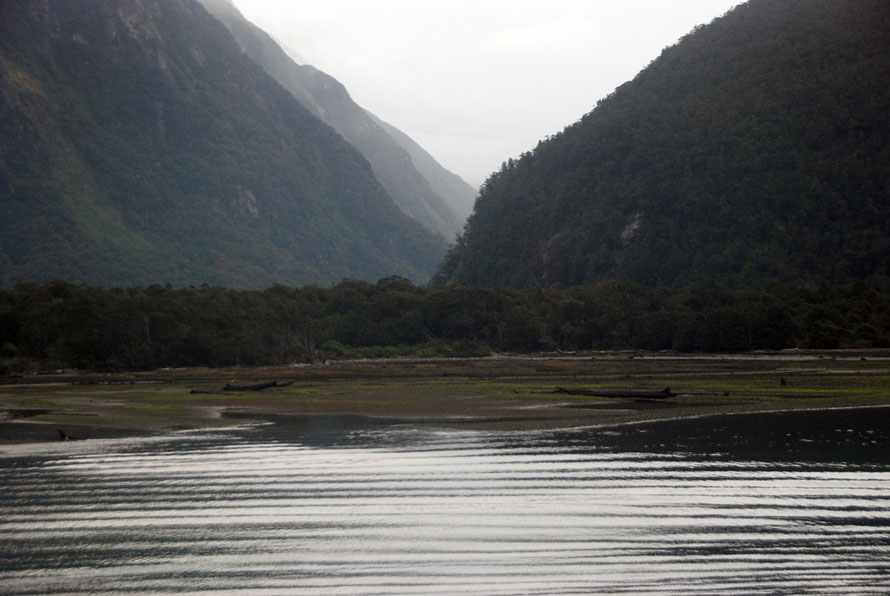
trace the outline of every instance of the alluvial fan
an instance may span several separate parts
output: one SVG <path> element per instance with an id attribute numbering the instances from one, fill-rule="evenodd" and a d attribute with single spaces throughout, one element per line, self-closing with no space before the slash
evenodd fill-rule
<path id="1" fill-rule="evenodd" d="M 82 442 L 49 448 L 9 447 L 0 452 L 0 594 L 90 594 L 104 592 L 273 594 L 294 593 L 647 593 L 886 593 L 890 586 L 885 564 L 890 557 L 890 465 L 884 463 L 769 462 L 703 454 L 622 452 L 599 447 L 588 432 L 507 436 L 429 431 L 396 426 L 345 433 L 336 443 L 310 444 L 251 429 L 133 441 Z"/>

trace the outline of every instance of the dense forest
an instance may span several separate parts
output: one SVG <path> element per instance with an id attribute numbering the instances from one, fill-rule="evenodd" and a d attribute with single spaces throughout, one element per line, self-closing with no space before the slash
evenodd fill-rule
<path id="1" fill-rule="evenodd" d="M 134 370 L 173 366 L 216 366 L 286 364 L 347 358 L 413 356 L 483 356 L 496 352 L 615 349 L 675 350 L 687 352 L 744 351 L 758 349 L 812 348 L 817 349 L 890 347 L 890 286 L 856 282 L 849 285 L 804 288 L 776 285 L 761 291 L 727 289 L 714 286 L 674 290 L 648 287 L 630 282 L 609 282 L 560 290 L 469 287 L 417 287 L 405 278 L 389 277 L 375 283 L 347 279 L 328 288 L 274 286 L 262 291 L 236 290 L 207 286 L 176 289 L 166 286 L 107 289 L 66 283 L 20 284 L 13 290 L 0 292 L 0 374 L 52 369 Z"/>
<path id="2" fill-rule="evenodd" d="M 163 281 L 181 286 L 204 283 L 245 288 L 264 288 L 274 283 L 325 284 L 347 277 L 374 280 L 393 273 L 426 282 L 447 249 L 446 243 L 400 211 L 376 178 L 366 159 L 246 56 L 226 28 L 192 0 L 112 0 L 94 3 L 77 0 L 37 0 L 0 3 L 0 285 L 9 287 L 18 280 L 43 281 L 58 279 L 108 286 L 129 286 Z"/>
<path id="3" fill-rule="evenodd" d="M 506 163 L 485 182 L 467 227 L 436 276 L 436 283 L 561 287 L 618 279 L 678 288 L 703 282 L 738 288 L 765 288 L 775 281 L 794 284 L 840 283 L 890 274 L 890 4 L 885 0 L 750 0 L 668 48 L 634 79 L 620 87 L 574 125 L 540 143 L 534 150 Z"/>

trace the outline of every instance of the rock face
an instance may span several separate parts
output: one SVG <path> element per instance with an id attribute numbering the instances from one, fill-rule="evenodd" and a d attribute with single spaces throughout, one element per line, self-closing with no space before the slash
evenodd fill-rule
<path id="1" fill-rule="evenodd" d="M 347 277 L 374 280 L 395 274 L 424 282 L 443 255 L 446 244 L 400 211 L 376 178 L 362 155 L 310 112 L 243 53 L 226 28 L 192 0 L 35 0 L 0 3 L 0 213 L 0 284 L 56 278 L 102 285 L 165 283 L 184 285 L 205 283 L 241 287 L 332 282 Z"/>
<path id="2" fill-rule="evenodd" d="M 774 281 L 808 284 L 887 276 L 890 271 L 890 37 L 890 3 L 878 0 L 752 0 L 683 38 L 577 122 L 491 176 L 483 187 L 468 226 L 437 275 L 436 281 L 519 286 L 564 286 L 616 279 L 668 286 L 715 283 L 737 287 L 765 287 Z"/>
<path id="3" fill-rule="evenodd" d="M 368 159 L 376 176 L 403 212 L 417 220 L 434 233 L 451 240 L 459 233 L 475 199 L 476 191 L 460 178 L 447 170 L 404 133 L 377 118 L 356 104 L 340 81 L 309 65 L 299 65 L 266 33 L 245 19 L 229 0 L 200 0 L 209 11 L 227 26 L 245 53 L 259 64 L 309 110 L 336 130 Z"/>

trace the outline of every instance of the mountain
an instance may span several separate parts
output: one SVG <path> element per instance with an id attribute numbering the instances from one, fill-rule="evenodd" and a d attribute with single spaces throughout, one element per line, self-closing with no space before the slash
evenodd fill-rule
<path id="1" fill-rule="evenodd" d="M 333 127 L 368 159 L 377 177 L 402 210 L 432 231 L 451 241 L 459 233 L 475 199 L 476 191 L 456 175 L 446 170 L 404 133 L 378 119 L 355 103 L 343 85 L 331 76 L 309 65 L 299 65 L 266 33 L 245 19 L 229 0 L 200 0 L 209 11 L 227 26 L 245 53 L 259 64 L 309 110 Z"/>
<path id="2" fill-rule="evenodd" d="M 294 284 L 325 283 L 349 277 L 372 280 L 396 274 L 425 281 L 445 252 L 445 243 L 400 211 L 375 177 L 367 160 L 244 54 L 225 27 L 194 0 L 35 0 L 0 3 L 0 211 L 0 285 L 57 278 L 102 285 L 162 283 L 263 287 L 275 283 Z"/>
<path id="3" fill-rule="evenodd" d="M 471 213 L 478 192 L 459 176 L 442 167 L 430 154 L 411 138 L 399 129 L 383 121 L 369 113 L 375 122 L 410 155 L 413 166 L 423 175 L 434 192 L 445 199 L 449 206 L 457 215 L 462 224 Z"/>
<path id="4" fill-rule="evenodd" d="M 556 287 L 615 279 L 670 286 L 715 283 L 735 287 L 765 287 L 774 281 L 807 284 L 888 276 L 890 268 L 890 4 L 884 0 L 752 0 L 691 33 L 665 51 L 631 81 L 619 87 L 579 121 L 516 160 L 510 160 L 484 183 L 466 230 L 437 273 L 435 282 Z"/>

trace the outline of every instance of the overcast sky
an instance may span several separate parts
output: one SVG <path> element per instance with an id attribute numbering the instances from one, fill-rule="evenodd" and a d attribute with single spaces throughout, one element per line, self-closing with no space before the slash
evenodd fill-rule
<path id="1" fill-rule="evenodd" d="M 741 0 L 233 0 L 243 14 L 309 63 L 340 80 L 358 104 L 407 133 L 446 167 L 477 187 L 506 159 L 532 149 L 541 138 L 561 130 L 591 110 L 597 101 L 631 78 L 670 45 L 695 27 L 725 13 Z"/>

